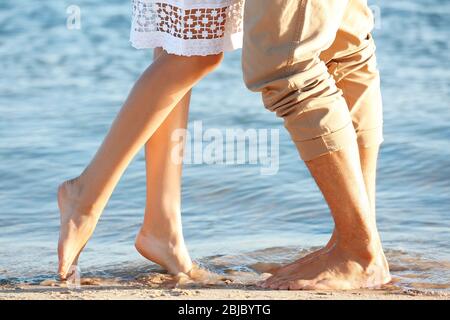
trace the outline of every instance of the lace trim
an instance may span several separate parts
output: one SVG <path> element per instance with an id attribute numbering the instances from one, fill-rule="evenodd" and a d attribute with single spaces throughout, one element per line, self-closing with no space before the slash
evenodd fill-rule
<path id="1" fill-rule="evenodd" d="M 224 50 L 231 50 L 241 46 L 242 42 L 242 32 L 243 0 L 201 0 L 197 1 L 155 0 L 133 0 L 133 14 L 131 36 L 131 43 L 137 48 L 150 48 L 160 46 L 173 50 L 175 54 L 192 55 L 203 55 L 217 53 Z"/>

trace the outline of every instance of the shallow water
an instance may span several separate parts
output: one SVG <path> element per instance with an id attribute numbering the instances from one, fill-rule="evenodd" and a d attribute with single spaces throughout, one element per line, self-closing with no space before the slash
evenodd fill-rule
<path id="1" fill-rule="evenodd" d="M 134 81 L 151 60 L 150 51 L 135 51 L 128 43 L 130 8 L 128 1 L 111 0 L 106 7 L 93 0 L 77 0 L 82 12 L 82 29 L 69 31 L 65 27 L 67 1 L 23 1 L 3 0 L 0 5 L 0 283 L 37 282 L 54 277 L 59 220 L 55 200 L 56 187 L 58 183 L 79 173 L 93 155 Z M 378 213 L 380 230 L 397 284 L 406 288 L 450 290 L 450 113 L 449 32 L 450 4 L 435 0 L 393 1 L 372 1 L 381 8 L 381 28 L 375 31 L 383 85 L 385 120 L 385 139 L 380 158 L 378 188 Z M 330 217 L 318 191 L 285 132 L 280 130 L 280 170 L 273 176 L 260 176 L 260 167 L 253 165 L 220 166 L 216 165 L 185 165 L 183 185 L 183 220 L 186 239 L 194 258 L 213 271 L 226 274 L 229 270 L 251 272 L 256 263 L 287 262 L 303 252 L 326 242 L 332 229 Z M 143 152 L 133 162 L 118 186 L 81 260 L 83 274 L 127 279 L 152 269 L 135 251 L 133 245 L 134 236 L 142 220 L 145 196 L 145 176 Z M 241 79 L 240 55 L 239 51 L 227 54 L 222 67 L 195 88 L 189 121 L 202 120 L 205 128 L 281 128 L 282 123 L 262 107 L 259 96 L 246 91 Z"/>

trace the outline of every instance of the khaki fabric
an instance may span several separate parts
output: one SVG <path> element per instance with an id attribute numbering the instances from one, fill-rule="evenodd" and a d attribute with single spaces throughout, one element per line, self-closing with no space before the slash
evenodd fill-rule
<path id="1" fill-rule="evenodd" d="M 379 73 L 377 69 L 375 53 L 375 45 L 370 33 L 373 28 L 373 16 L 365 0 L 246 0 L 244 19 L 243 71 L 245 83 L 250 90 L 261 92 L 265 107 L 284 119 L 285 125 L 297 147 L 303 160 L 308 161 L 327 153 L 339 150 L 347 145 L 353 139 L 357 139 L 360 146 L 367 147 L 382 143 L 382 108 Z"/>

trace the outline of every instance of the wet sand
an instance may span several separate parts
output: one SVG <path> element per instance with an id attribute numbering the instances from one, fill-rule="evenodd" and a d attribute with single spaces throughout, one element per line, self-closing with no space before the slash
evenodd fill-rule
<path id="1" fill-rule="evenodd" d="M 171 276 L 158 267 L 145 264 L 123 268 L 118 266 L 100 277 L 90 272 L 81 274 L 79 268 L 70 281 L 65 283 L 55 280 L 54 275 L 40 273 L 37 277 L 23 278 L 20 283 L 18 278 L 0 282 L 0 300 L 28 300 L 32 299 L 43 300 L 116 300 L 120 299 L 133 300 L 177 299 L 188 300 L 218 300 L 225 299 L 248 300 L 326 300 L 330 299 L 341 300 L 450 300 L 450 284 L 444 281 L 427 281 L 423 274 L 438 267 L 440 272 L 448 269 L 448 262 L 438 264 L 390 252 L 391 258 L 392 283 L 375 290 L 335 291 L 310 291 L 266 290 L 255 285 L 270 276 L 281 264 L 263 262 L 250 263 L 251 254 L 228 257 L 220 256 L 206 259 L 210 268 L 196 268 L 189 278 Z M 245 266 L 245 268 L 231 268 L 227 265 Z M 264 252 L 258 251 L 255 256 L 265 256 Z M 221 271 L 215 273 L 211 269 Z M 233 263 L 236 259 L 239 263 Z"/>

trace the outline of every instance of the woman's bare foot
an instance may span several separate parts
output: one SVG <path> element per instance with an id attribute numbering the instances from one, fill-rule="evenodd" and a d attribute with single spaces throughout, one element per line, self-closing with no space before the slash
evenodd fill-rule
<path id="1" fill-rule="evenodd" d="M 387 262 L 381 249 L 375 253 L 361 252 L 356 254 L 347 249 L 340 248 L 337 243 L 333 247 L 305 263 L 301 264 L 296 271 L 284 275 L 280 274 L 273 278 L 270 283 L 263 285 L 266 288 L 286 290 L 345 290 L 365 288 L 375 288 L 390 282 L 391 279 Z"/>
<path id="2" fill-rule="evenodd" d="M 68 277 L 72 264 L 77 264 L 78 257 L 84 247 L 91 236 L 99 219 L 100 213 L 94 211 L 92 207 L 83 207 L 79 200 L 81 192 L 78 179 L 73 179 L 64 182 L 59 186 L 57 196 L 60 213 L 60 233 L 58 245 L 58 256 L 59 260 L 58 273 L 61 279 L 64 280 Z"/>
<path id="3" fill-rule="evenodd" d="M 159 265 L 165 269 L 170 273 L 174 275 L 185 274 L 189 276 L 190 273 L 193 269 L 193 264 L 190 257 L 182 237 L 177 237 L 174 239 L 163 239 L 141 229 L 136 238 L 135 247 L 140 254 L 147 259 Z"/>

